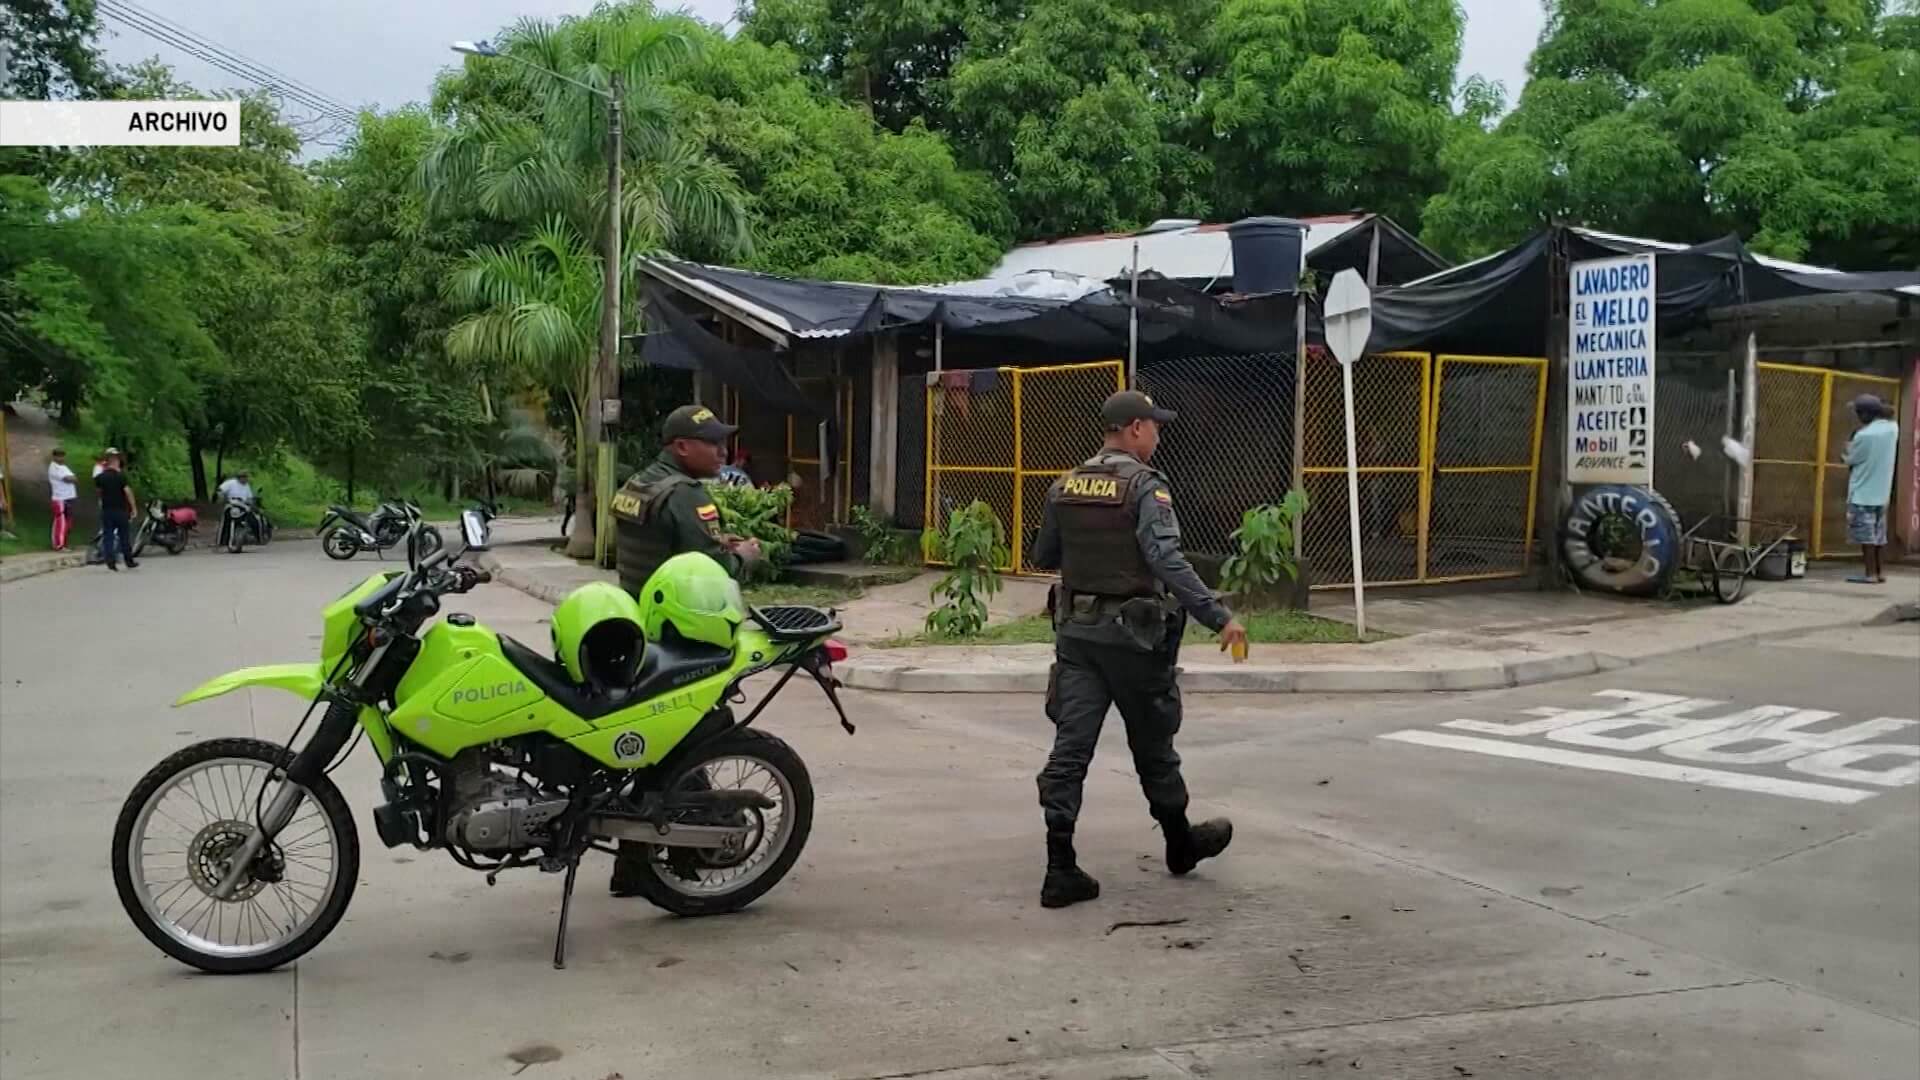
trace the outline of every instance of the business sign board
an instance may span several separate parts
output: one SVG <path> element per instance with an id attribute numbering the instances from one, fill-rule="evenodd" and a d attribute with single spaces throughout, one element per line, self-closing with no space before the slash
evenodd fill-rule
<path id="1" fill-rule="evenodd" d="M 1617 483 L 1652 486 L 1655 371 L 1655 262 L 1648 254 L 1573 262 L 1569 281 L 1568 418 L 1567 481 L 1573 484 Z"/>

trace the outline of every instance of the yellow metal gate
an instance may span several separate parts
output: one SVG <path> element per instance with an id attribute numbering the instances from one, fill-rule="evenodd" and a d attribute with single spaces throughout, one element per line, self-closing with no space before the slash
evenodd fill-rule
<path id="1" fill-rule="evenodd" d="M 1888 401 L 1898 401 L 1900 380 L 1811 367 L 1766 362 L 1758 363 L 1752 517 L 1792 524 L 1817 557 L 1852 554 L 1846 542 L 1845 517 L 1847 480 L 1844 453 L 1855 427 L 1849 404 L 1860 393 L 1873 393 Z"/>
<path id="2" fill-rule="evenodd" d="M 1364 358 L 1354 369 L 1355 429 L 1362 554 L 1368 583 L 1413 584 L 1518 576 L 1530 569 L 1546 378 L 1546 359 L 1389 352 Z M 1317 585 L 1331 587 L 1352 582 L 1346 471 L 1344 397 L 1338 363 L 1322 351 L 1313 350 L 1305 371 L 1302 479 L 1311 504 L 1302 529 L 1302 547 Z"/>
<path id="3" fill-rule="evenodd" d="M 925 523 L 929 530 L 943 529 L 950 514 L 978 500 L 990 505 L 1007 531 L 1009 555 L 1001 570 L 1022 573 L 1040 525 L 1046 492 L 1052 481 L 1090 456 L 1101 442 L 1098 406 L 1111 393 L 1124 387 L 1124 366 L 1119 360 L 1033 368 L 1008 367 L 941 372 L 928 375 Z"/>

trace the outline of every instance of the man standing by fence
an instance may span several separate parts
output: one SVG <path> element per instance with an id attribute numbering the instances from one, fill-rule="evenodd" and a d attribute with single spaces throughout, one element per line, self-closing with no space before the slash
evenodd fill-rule
<path id="1" fill-rule="evenodd" d="M 1060 569 L 1062 577 L 1051 598 L 1057 650 L 1045 706 L 1057 729 L 1054 747 L 1037 783 L 1047 830 L 1048 865 L 1040 899 L 1043 907 L 1061 907 L 1098 897 L 1099 883 L 1078 867 L 1073 839 L 1085 780 L 1108 708 L 1118 706 L 1150 813 L 1164 831 L 1168 871 L 1179 876 L 1228 847 L 1233 827 L 1225 818 L 1189 825 L 1188 795 L 1173 742 L 1183 718 L 1175 667 L 1188 613 L 1221 635 L 1221 649 L 1246 643 L 1245 630 L 1200 579 L 1182 552 L 1169 486 L 1162 475 L 1147 465 L 1158 446 L 1160 425 L 1176 418 L 1141 391 L 1120 391 L 1107 399 L 1100 412 L 1107 433 L 1103 450 L 1055 483 L 1049 492 L 1032 565 Z"/>
<path id="2" fill-rule="evenodd" d="M 1851 404 L 1861 426 L 1847 446 L 1843 462 L 1849 467 L 1847 518 L 1849 541 L 1860 545 L 1863 553 L 1863 574 L 1847 579 L 1855 583 L 1884 583 L 1883 549 L 1887 541 L 1887 516 L 1899 439 L 1897 424 L 1891 419 L 1892 410 L 1874 394 L 1861 394 Z"/>

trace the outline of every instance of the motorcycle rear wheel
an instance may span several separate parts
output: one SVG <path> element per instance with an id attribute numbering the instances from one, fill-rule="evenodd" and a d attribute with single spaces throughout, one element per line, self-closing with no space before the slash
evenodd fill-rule
<path id="1" fill-rule="evenodd" d="M 325 534 L 322 540 L 323 551 L 330 558 L 340 561 L 351 560 L 360 550 L 358 540 L 343 527 L 336 527 Z"/>
<path id="2" fill-rule="evenodd" d="M 170 555 L 178 555 L 184 552 L 188 545 L 187 536 L 183 533 L 176 535 L 165 542 L 165 546 Z"/>
<path id="3" fill-rule="evenodd" d="M 338 924 L 353 896 L 361 856 L 351 811 L 335 784 L 323 776 L 307 790 L 289 823 L 259 857 L 231 900 L 215 900 L 210 889 L 224 869 L 222 857 L 236 851 L 254 827 L 258 790 L 292 762 L 294 754 L 286 747 L 252 739 L 234 738 L 201 742 L 175 753 L 150 770 L 131 791 L 116 822 L 111 860 L 116 888 L 124 909 L 147 940 L 180 962 L 218 975 L 266 971 L 294 960 L 320 943 Z M 171 831 L 172 838 L 154 837 L 155 831 Z"/>
<path id="4" fill-rule="evenodd" d="M 655 906 L 680 916 L 699 916 L 728 913 L 743 909 L 778 884 L 797 861 L 811 832 L 815 796 L 804 761 L 783 740 L 757 730 L 741 729 L 696 752 L 686 764 L 675 790 L 758 790 L 779 804 L 767 811 L 745 811 L 758 818 L 752 846 L 729 858 L 702 850 L 645 845 L 645 870 L 634 877 L 636 892 Z"/>

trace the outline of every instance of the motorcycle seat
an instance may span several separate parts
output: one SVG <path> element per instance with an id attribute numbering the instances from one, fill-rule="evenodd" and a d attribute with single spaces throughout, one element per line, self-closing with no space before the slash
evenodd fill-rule
<path id="1" fill-rule="evenodd" d="M 731 662 L 732 652 L 714 646 L 680 641 L 648 642 L 641 669 L 631 687 L 604 693 L 574 681 L 562 664 L 502 633 L 499 637 L 503 656 L 547 696 L 583 719 L 593 720 L 631 706 L 666 694 L 675 688 L 719 672 Z"/>

